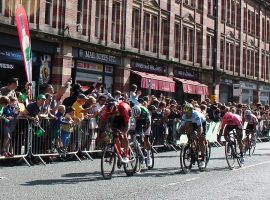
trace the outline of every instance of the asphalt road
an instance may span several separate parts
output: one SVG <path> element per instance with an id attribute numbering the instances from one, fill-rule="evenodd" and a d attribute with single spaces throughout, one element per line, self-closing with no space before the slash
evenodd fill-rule
<path id="1" fill-rule="evenodd" d="M 100 160 L 77 162 L 62 162 L 46 165 L 48 166 L 38 165 L 30 167 L 25 166 L 5 167 L 0 167 L 0 199 L 52 199 L 56 200 L 71 199 L 148 199 L 208 199 L 270 199 L 270 143 L 259 143 L 253 157 L 247 157 L 244 167 L 234 170 L 229 170 L 224 155 L 224 148 L 212 148 L 212 158 L 209 163 L 208 169 L 204 172 L 199 172 L 196 166 L 190 174 L 186 175 L 181 173 L 179 165 L 179 152 L 173 152 L 159 153 L 155 162 L 155 169 L 134 175 L 133 177 L 126 177 L 125 173 L 121 170 L 117 170 L 112 180 L 103 180 L 100 171 Z"/>

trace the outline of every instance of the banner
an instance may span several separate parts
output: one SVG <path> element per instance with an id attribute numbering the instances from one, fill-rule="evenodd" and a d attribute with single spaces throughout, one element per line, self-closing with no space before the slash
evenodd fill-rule
<path id="1" fill-rule="evenodd" d="M 29 25 L 28 22 L 27 15 L 23 6 L 19 4 L 17 9 L 16 12 L 16 22 L 19 38 L 21 48 L 23 57 L 26 74 L 27 80 L 27 82 L 31 83 L 32 81 L 32 55 L 30 37 Z"/>

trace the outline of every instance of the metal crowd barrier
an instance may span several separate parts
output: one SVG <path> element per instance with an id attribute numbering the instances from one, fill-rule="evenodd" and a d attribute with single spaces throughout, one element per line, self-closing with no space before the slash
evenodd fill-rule
<path id="1" fill-rule="evenodd" d="M 29 152 L 30 145 L 30 141 L 28 135 L 29 120 L 22 118 L 17 118 L 11 128 L 11 135 L 10 148 L 5 150 L 12 154 L 12 157 L 8 157 L 9 158 L 21 158 L 29 167 L 30 165 L 26 158 L 29 155 L 30 151 Z M 0 122 L 0 131 L 1 129 L 0 136 L 0 153 L 1 151 L 0 159 L 6 159 L 7 157 L 3 156 L 4 150 L 4 144 L 5 140 L 7 137 L 4 133 L 4 129 L 6 125 L 5 120 L 1 119 Z"/>

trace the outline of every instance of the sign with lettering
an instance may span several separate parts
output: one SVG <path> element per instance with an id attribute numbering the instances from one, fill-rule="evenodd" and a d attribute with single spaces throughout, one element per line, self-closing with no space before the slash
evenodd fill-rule
<path id="1" fill-rule="evenodd" d="M 259 87 L 259 91 L 266 92 L 270 92 L 270 86 L 262 85 Z"/>
<path id="2" fill-rule="evenodd" d="M 191 70 L 184 70 L 174 69 L 174 76 L 180 78 L 195 80 L 198 80 L 199 78 L 199 72 L 198 72 Z"/>
<path id="3" fill-rule="evenodd" d="M 14 65 L 13 64 L 1 63 L 0 64 L 0 68 L 2 69 L 6 69 L 13 70 L 14 69 Z"/>
<path id="4" fill-rule="evenodd" d="M 257 90 L 257 85 L 252 83 L 240 81 L 241 82 L 239 82 L 242 88 L 252 90 Z"/>
<path id="5" fill-rule="evenodd" d="M 132 61 L 131 66 L 133 70 L 144 71 L 148 72 L 152 72 L 156 74 L 165 74 L 165 67 L 163 66 L 158 66 L 154 64 L 144 63 L 139 62 L 135 61 Z"/>
<path id="6" fill-rule="evenodd" d="M 16 49 L 15 49 L 7 47 L 0 47 L 0 59 L 1 61 L 5 60 L 6 61 L 10 61 L 15 62 L 13 61 L 19 62 L 23 62 L 23 57 L 21 51 L 22 50 Z M 32 56 L 32 61 L 33 63 L 37 62 L 37 57 L 36 53 L 33 53 Z"/>
<path id="7" fill-rule="evenodd" d="M 80 69 L 88 70 L 92 71 L 103 72 L 103 65 L 101 64 L 86 62 L 82 61 L 78 61 L 77 64 L 77 68 Z"/>
<path id="8" fill-rule="evenodd" d="M 87 60 L 95 61 L 110 64 L 117 64 L 117 65 L 121 64 L 121 58 L 119 57 L 114 56 L 102 53 L 101 53 L 79 49 L 78 56 L 80 58 Z"/>
<path id="9" fill-rule="evenodd" d="M 233 84 L 233 96 L 235 96 L 236 97 L 241 95 L 241 91 L 240 84 Z"/>

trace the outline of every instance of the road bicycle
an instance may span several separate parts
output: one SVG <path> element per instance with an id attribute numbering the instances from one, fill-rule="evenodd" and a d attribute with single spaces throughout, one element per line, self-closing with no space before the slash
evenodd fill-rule
<path id="1" fill-rule="evenodd" d="M 188 139 L 188 143 L 184 145 L 181 149 L 180 154 L 180 163 L 182 171 L 186 174 L 190 172 L 192 168 L 192 166 L 196 164 L 196 162 L 197 162 L 199 170 L 202 171 L 204 171 L 205 170 L 210 159 L 211 153 L 211 147 L 209 141 L 205 139 L 204 141 L 205 145 L 205 154 L 204 152 L 205 165 L 203 168 L 200 164 L 200 162 L 201 162 L 199 154 L 200 150 L 199 145 L 199 141 L 196 130 L 191 134 L 183 133 L 187 135 Z"/>
<path id="2" fill-rule="evenodd" d="M 257 135 L 255 130 L 250 130 L 246 129 L 246 135 L 244 140 L 245 142 L 245 154 L 247 154 L 248 153 L 251 157 L 254 154 L 256 146 L 256 140 L 257 136 L 256 138 Z M 254 134 L 254 138 L 252 138 L 252 131 Z"/>
<path id="3" fill-rule="evenodd" d="M 133 131 L 131 132 L 132 140 L 136 145 L 138 149 L 138 154 L 139 158 L 137 168 L 137 172 L 140 172 L 142 170 L 142 166 L 145 164 L 146 166 L 147 156 L 147 151 L 144 146 L 144 133 L 142 132 L 138 133 L 138 132 Z M 151 166 L 146 167 L 149 169 L 153 169 L 154 167 L 154 150 L 151 144 L 150 158 L 151 156 L 152 162 Z"/>
<path id="4" fill-rule="evenodd" d="M 129 161 L 128 163 L 123 163 L 121 162 L 123 153 L 123 148 L 119 145 L 115 143 L 115 138 L 116 136 L 120 138 L 120 141 L 122 141 L 122 134 L 120 130 L 114 129 L 110 132 L 107 132 L 107 134 L 110 139 L 110 143 L 106 145 L 103 151 L 101 162 L 101 172 L 104 179 L 111 179 L 113 174 L 115 170 L 115 166 L 116 164 L 119 169 L 123 166 L 124 170 L 127 175 L 128 176 L 132 176 L 136 172 L 139 158 L 138 153 L 138 149 L 136 143 L 133 142 L 129 143 L 128 151 Z"/>
<path id="5" fill-rule="evenodd" d="M 240 168 L 241 166 L 242 168 L 242 163 L 240 161 L 241 157 L 239 148 L 237 142 L 237 133 L 235 129 L 234 129 L 228 133 L 228 138 L 225 143 L 225 155 L 227 163 L 230 169 L 233 170 L 235 167 L 235 163 L 237 162 Z"/>

